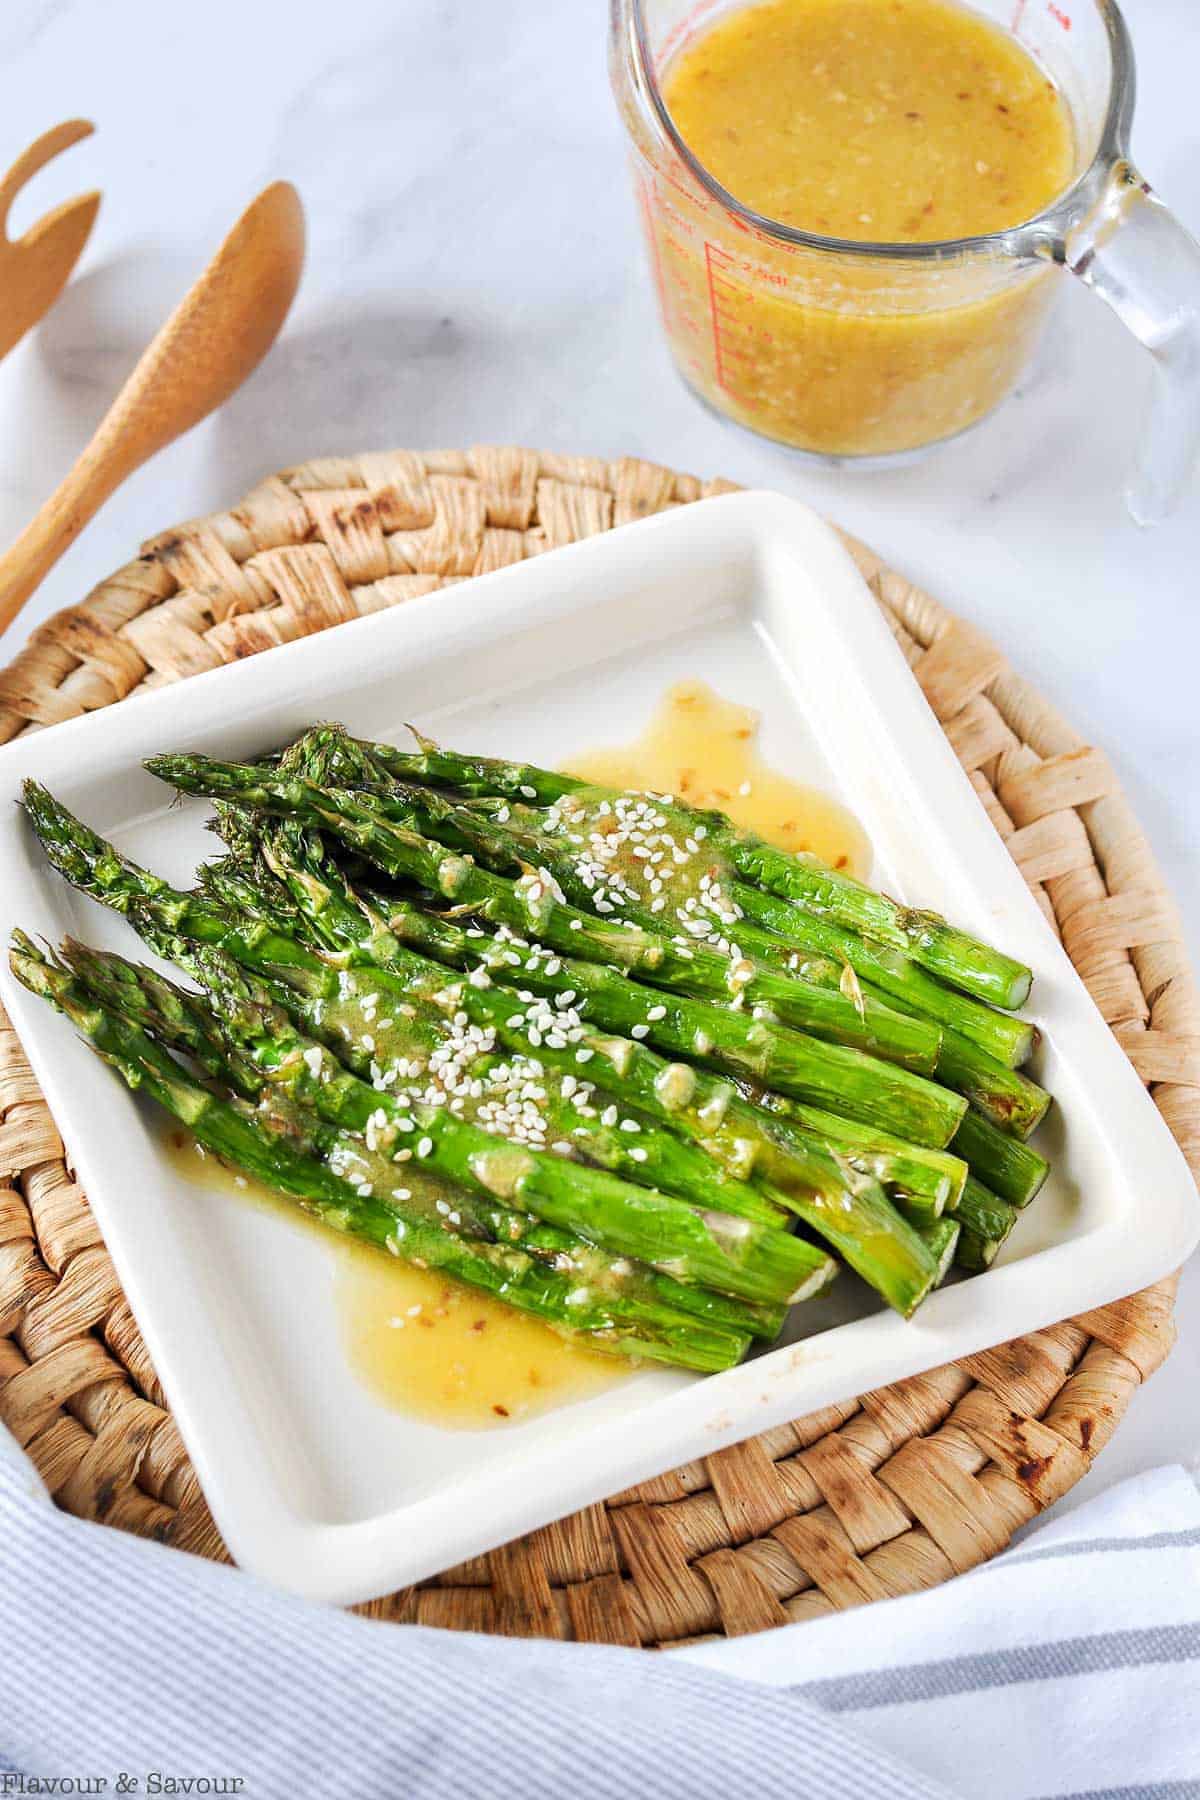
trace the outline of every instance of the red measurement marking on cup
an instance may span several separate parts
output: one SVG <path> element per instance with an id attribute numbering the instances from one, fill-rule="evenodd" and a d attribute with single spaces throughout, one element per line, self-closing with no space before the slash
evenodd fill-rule
<path id="1" fill-rule="evenodd" d="M 1050 16 L 1066 31 L 1070 31 L 1072 27 L 1072 19 L 1070 14 L 1061 7 L 1053 3 L 1053 0 L 1048 0 L 1046 9 Z"/>
<path id="2" fill-rule="evenodd" d="M 746 347 L 746 338 L 755 334 L 746 319 L 746 309 L 754 305 L 755 295 L 751 286 L 734 278 L 730 272 L 737 266 L 735 258 L 710 241 L 704 240 L 705 269 L 714 357 L 714 369 L 717 385 L 736 399 L 737 391 L 729 378 L 738 363 L 753 363 L 753 349 Z"/>
<path id="3" fill-rule="evenodd" d="M 717 272 L 727 261 L 712 243 L 706 239 L 704 247 L 706 278 L 714 351 L 716 385 L 725 390 L 727 385 L 721 337 L 720 316 L 717 294 L 717 288 L 722 276 Z"/>

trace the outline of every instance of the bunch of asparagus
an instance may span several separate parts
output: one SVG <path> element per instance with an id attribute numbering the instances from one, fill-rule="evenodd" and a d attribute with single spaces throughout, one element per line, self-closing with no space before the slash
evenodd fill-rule
<path id="1" fill-rule="evenodd" d="M 32 782 L 24 793 L 27 814 L 53 865 L 79 889 L 124 915 L 149 947 L 195 982 L 188 990 L 145 966 L 68 941 L 54 957 L 18 934 L 11 955 L 17 977 L 69 1016 L 103 1058 L 190 1128 L 204 1148 L 289 1195 L 332 1227 L 478 1286 L 604 1349 L 703 1370 L 725 1368 L 781 1329 L 786 1307 L 821 1292 L 844 1262 L 908 1317 L 951 1267 L 984 1270 L 1048 1171 L 1027 1141 L 1050 1097 L 1020 1070 L 1036 1034 L 1015 1012 L 1029 994 L 1029 970 L 930 913 L 912 911 L 806 855 L 789 854 L 668 796 L 615 792 L 531 766 L 464 757 L 423 742 L 410 754 L 321 725 L 259 764 L 169 754 L 147 765 L 182 792 L 211 798 L 224 851 L 185 892 L 130 861 Z"/>

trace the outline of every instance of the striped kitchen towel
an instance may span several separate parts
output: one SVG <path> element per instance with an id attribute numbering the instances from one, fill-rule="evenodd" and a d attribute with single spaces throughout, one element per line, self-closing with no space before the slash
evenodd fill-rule
<path id="1" fill-rule="evenodd" d="M 1179 1468 L 1137 1478 L 1035 1534 L 995 1563 L 931 1593 L 747 1639 L 660 1655 L 591 1646 L 493 1639 L 381 1624 L 283 1596 L 238 1572 L 57 1513 L 16 1445 L 0 1430 L 0 1794 L 241 1794 L 245 1800 L 354 1800 L 520 1796 L 525 1800 L 727 1800 L 778 1794 L 789 1800 L 1022 1800 L 1026 1796 L 1200 1800 L 1200 1495 Z"/>
<path id="2" fill-rule="evenodd" d="M 1176 1465 L 1131 1479 L 1036 1530 L 998 1559 L 936 1590 L 751 1638 L 699 1646 L 677 1654 L 690 1663 L 812 1700 L 877 1745 L 977 1800 L 1200 1800 L 1200 1498 L 1194 1476 Z"/>

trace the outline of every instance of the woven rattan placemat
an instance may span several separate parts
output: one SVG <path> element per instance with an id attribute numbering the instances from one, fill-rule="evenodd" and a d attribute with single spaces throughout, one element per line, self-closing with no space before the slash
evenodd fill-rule
<path id="1" fill-rule="evenodd" d="M 799 1420 L 670 1473 L 364 1610 L 382 1617 L 489 1631 L 655 1645 L 709 1634 L 747 1632 L 934 1585 L 996 1554 L 1018 1527 L 1077 1483 L 1117 1427 L 1132 1393 L 1171 1349 L 1174 1281 L 1170 1280 L 1084 1316 Z M 503 448 L 392 453 L 313 461 L 265 481 L 233 509 L 165 532 L 80 604 L 45 623 L 0 679 L 0 742 L 656 511 L 727 489 L 631 458 L 615 462 Z M 1200 1015 L 1175 910 L 1103 753 L 1086 745 L 980 633 L 853 544 L 849 544 L 985 807 L 1193 1166 L 1200 1169 Z M 69 1511 L 215 1558 L 225 1555 L 119 1284 L 15 1034 L 0 1012 L 0 1194 L 0 1417 L 29 1451 L 58 1503 Z"/>

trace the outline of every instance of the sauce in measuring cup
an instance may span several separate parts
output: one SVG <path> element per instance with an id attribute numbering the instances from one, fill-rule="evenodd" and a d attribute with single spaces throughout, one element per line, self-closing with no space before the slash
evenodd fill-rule
<path id="1" fill-rule="evenodd" d="M 759 432 L 818 454 L 888 455 L 954 435 L 982 416 L 1008 391 L 1024 363 L 1049 296 L 1043 268 L 948 256 L 932 264 L 889 260 L 883 247 L 986 235 L 1034 216 L 1071 180 L 1076 152 L 1071 116 L 1057 87 L 1014 36 L 952 0 L 762 0 L 695 29 L 661 62 L 662 95 L 674 125 L 699 162 L 741 205 L 784 227 L 881 246 L 879 258 L 782 243 L 751 227 L 658 161 L 641 179 L 643 208 L 668 335 L 686 377 L 709 402 Z"/>
<path id="2" fill-rule="evenodd" d="M 1070 118 L 1058 90 L 1014 37 L 952 0 L 764 0 L 724 16 L 679 53 L 666 72 L 665 100 L 686 142 L 718 181 L 748 207 L 781 223 L 827 236 L 870 242 L 927 241 L 991 233 L 1037 213 L 1072 177 L 1073 145 Z"/>

